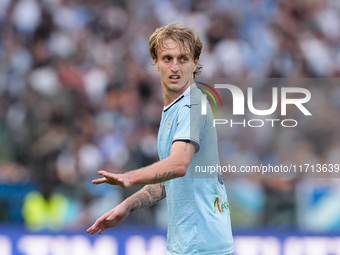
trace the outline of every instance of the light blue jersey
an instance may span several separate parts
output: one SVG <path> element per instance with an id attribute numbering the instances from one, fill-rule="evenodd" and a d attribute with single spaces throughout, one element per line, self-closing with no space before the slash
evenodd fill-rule
<path id="1" fill-rule="evenodd" d="M 196 165 L 220 165 L 218 153 L 216 130 L 213 126 L 213 117 L 210 105 L 207 103 L 207 115 L 201 115 L 201 91 L 193 83 L 184 93 L 163 110 L 161 123 L 158 135 L 158 149 L 160 160 L 169 157 L 173 142 L 180 141 L 189 141 L 196 145 L 196 151 L 187 170 L 187 174 L 183 177 L 173 179 L 169 181 L 165 182 L 166 196 L 168 212 L 167 255 L 190 255 L 194 254 L 205 255 L 226 255 L 233 253 L 233 240 L 231 230 L 229 205 L 225 188 L 223 184 L 223 180 L 216 174 L 214 178 L 190 178 L 190 167 L 192 171 Z"/>

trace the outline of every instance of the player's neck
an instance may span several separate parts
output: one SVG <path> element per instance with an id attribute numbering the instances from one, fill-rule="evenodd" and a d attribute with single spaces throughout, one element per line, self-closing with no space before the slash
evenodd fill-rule
<path id="1" fill-rule="evenodd" d="M 164 105 L 165 109 L 167 107 L 181 96 L 188 88 L 193 83 L 189 82 L 180 90 L 178 91 L 169 91 L 165 89 L 163 89 L 163 97 Z"/>

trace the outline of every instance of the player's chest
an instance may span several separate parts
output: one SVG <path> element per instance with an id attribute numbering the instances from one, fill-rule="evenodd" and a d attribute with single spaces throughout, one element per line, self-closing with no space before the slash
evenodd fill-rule
<path id="1" fill-rule="evenodd" d="M 176 129 L 176 121 L 174 118 L 166 117 L 162 117 L 162 119 L 159 130 L 158 135 L 158 140 L 167 140 L 172 139 Z"/>
<path id="2" fill-rule="evenodd" d="M 176 129 L 176 120 L 172 118 L 162 116 L 162 120 L 160 124 L 160 128 L 159 129 L 157 143 L 158 141 L 158 152 L 161 160 L 162 159 L 168 157 L 170 154 L 173 139 L 175 135 Z"/>

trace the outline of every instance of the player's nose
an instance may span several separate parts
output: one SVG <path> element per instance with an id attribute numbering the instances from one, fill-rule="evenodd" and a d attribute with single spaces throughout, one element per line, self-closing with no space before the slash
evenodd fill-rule
<path id="1" fill-rule="evenodd" d="M 178 72 L 179 68 L 178 64 L 179 64 L 177 60 L 178 59 L 174 59 L 174 61 L 172 63 L 171 67 L 171 71 L 175 73 Z"/>

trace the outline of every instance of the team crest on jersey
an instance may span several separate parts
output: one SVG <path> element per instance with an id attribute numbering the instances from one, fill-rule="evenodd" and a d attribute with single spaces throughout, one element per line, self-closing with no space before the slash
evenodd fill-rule
<path id="1" fill-rule="evenodd" d="M 228 210 L 229 210 L 229 205 L 228 201 L 222 203 L 222 201 L 220 204 L 220 200 L 219 197 L 216 197 L 214 204 L 214 213 L 215 215 L 218 210 L 219 213 L 223 213 Z"/>
<path id="2" fill-rule="evenodd" d="M 168 126 L 167 137 L 169 135 L 172 123 L 170 121 L 166 121 L 166 122 Z"/>

